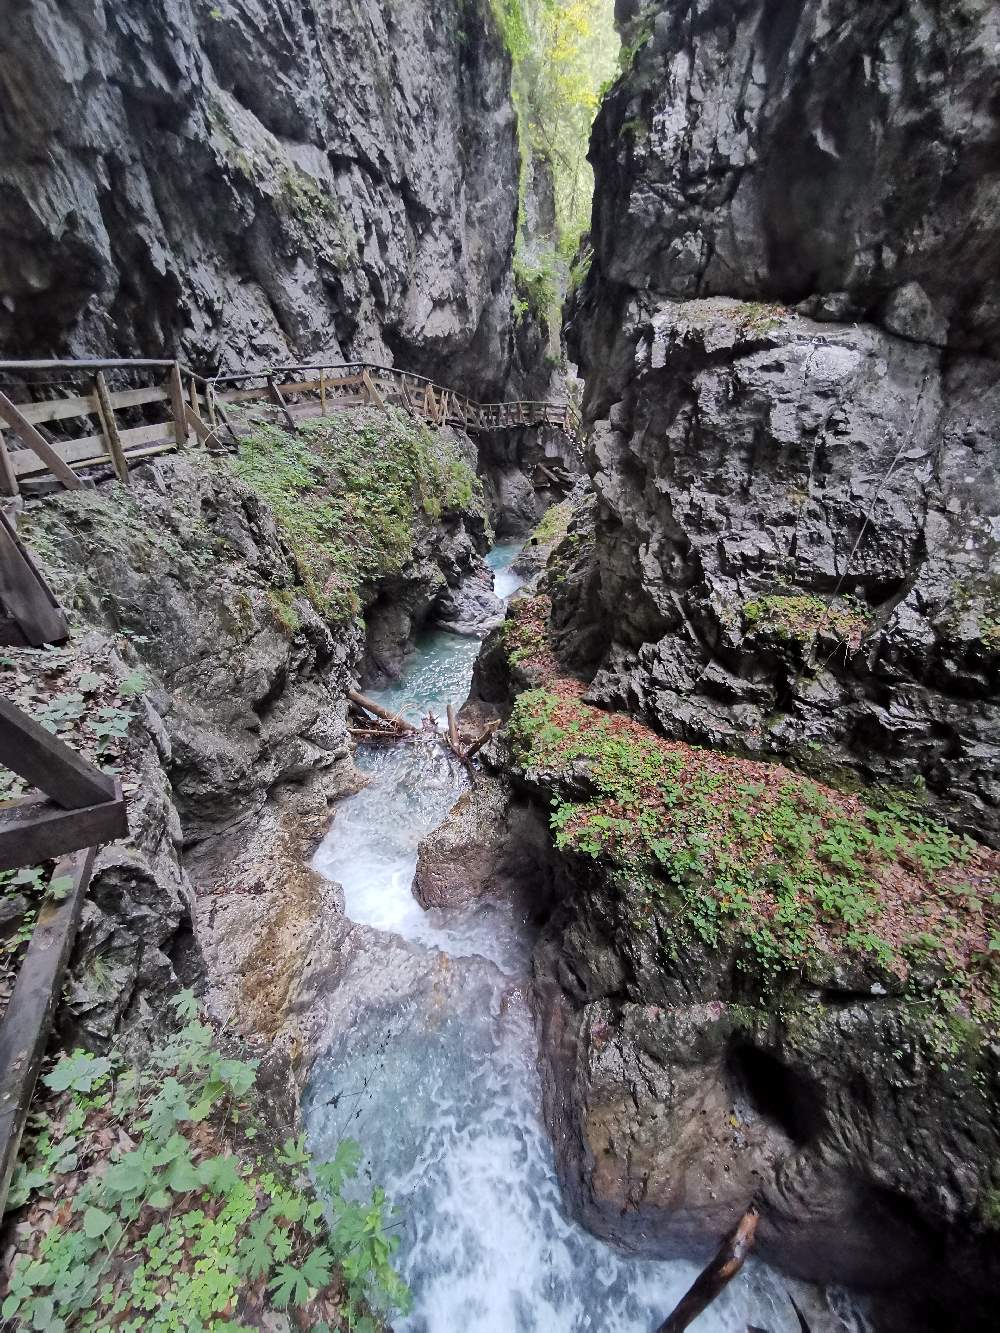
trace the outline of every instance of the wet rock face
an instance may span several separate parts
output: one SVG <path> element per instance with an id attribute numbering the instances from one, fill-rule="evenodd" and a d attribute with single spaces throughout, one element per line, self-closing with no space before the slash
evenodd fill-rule
<path id="1" fill-rule="evenodd" d="M 547 913 L 557 870 L 545 819 L 531 804 L 517 799 L 505 782 L 488 772 L 477 775 L 473 787 L 459 798 L 445 822 L 421 842 L 412 892 L 424 908 L 456 907 L 485 898 L 509 900 L 521 905 L 534 918 L 539 919 Z"/>
<path id="2" fill-rule="evenodd" d="M 511 307 L 510 265 L 517 211 L 517 156 L 508 61 L 486 0 L 438 6 L 371 0 L 315 8 L 301 0 L 173 0 L 150 7 L 26 0 L 5 17 L 1 85 L 4 201 L 0 209 L 0 344 L 7 354 L 181 354 L 205 368 L 324 356 L 392 360 L 482 395 L 501 384 L 509 358 Z"/>
<path id="3" fill-rule="evenodd" d="M 558 502 L 584 472 L 584 463 L 577 445 L 562 430 L 550 425 L 489 432 L 479 434 L 479 469 L 492 522 L 498 538 L 520 536 L 531 531 L 551 504 Z"/>
<path id="4" fill-rule="evenodd" d="M 858 1287 L 872 1293 L 880 1330 L 951 1327 L 950 1292 L 964 1290 L 963 1328 L 992 1328 L 996 1267 L 995 1233 L 983 1218 L 998 1141 L 991 1111 L 1000 1073 L 988 1046 L 963 1054 L 976 1068 L 930 1058 L 912 1011 L 868 982 L 845 977 L 786 996 L 780 1014 L 754 1006 L 734 957 L 723 947 L 711 950 L 675 931 L 669 913 L 656 913 L 637 927 L 631 886 L 574 861 L 563 874 L 572 888 L 557 908 L 533 956 L 546 1111 L 563 1187 L 576 1214 L 596 1233 L 648 1255 L 687 1253 L 704 1262 L 754 1199 L 762 1211 L 757 1247 L 761 1257 L 800 1279 Z M 672 957 L 663 954 L 664 929 L 673 940 Z"/>
<path id="5" fill-rule="evenodd" d="M 1000 209 L 996 90 L 1000 76 L 1000 17 L 990 0 L 971 0 L 948 6 L 843 0 L 745 0 L 724 4 L 703 0 L 645 5 L 619 0 L 618 16 L 626 46 L 641 43 L 631 72 L 612 94 L 599 117 L 592 152 L 599 176 L 593 241 L 606 279 L 627 288 L 646 285 L 666 296 L 684 299 L 718 294 L 794 302 L 810 299 L 821 318 L 871 318 L 907 338 L 996 351 L 1000 345 Z"/>
<path id="6" fill-rule="evenodd" d="M 1000 419 L 1000 374 L 985 357 L 942 364 L 938 349 L 898 339 L 868 326 L 844 328 L 718 298 L 637 310 L 623 336 L 634 348 L 620 400 L 594 430 L 589 451 L 597 496 L 597 551 L 590 584 L 553 588 L 566 653 L 579 655 L 598 639 L 594 617 L 614 635 L 593 684 L 594 697 L 636 712 L 666 733 L 718 747 L 790 754 L 815 769 L 848 768 L 865 778 L 905 785 L 919 777 L 947 815 L 993 840 L 1000 836 L 1000 744 L 996 708 L 1000 668 L 996 563 L 1000 489 L 995 423 Z"/>
<path id="7" fill-rule="evenodd" d="M 145 682 L 138 792 L 130 802 L 130 839 L 102 849 L 75 956 L 67 1028 L 73 1038 L 101 1045 L 122 1025 L 143 1027 L 179 984 L 206 982 L 211 1009 L 243 1032 L 279 1041 L 295 1070 L 310 1050 L 309 1022 L 344 927 L 338 893 L 307 865 L 312 848 L 329 823 L 331 803 L 356 786 L 346 721 L 346 693 L 365 657 L 365 637 L 359 621 L 332 625 L 320 617 L 299 581 L 298 567 L 269 506 L 224 467 L 191 453 L 133 470 L 131 486 L 65 493 L 24 514 L 20 528 L 65 604 L 73 607 L 77 635 L 89 625 L 102 644 L 118 636 Z M 447 523 L 422 522 L 401 577 L 426 612 L 439 592 L 479 563 L 486 521 L 475 506 Z M 410 629 L 392 639 L 385 624 L 387 649 L 402 656 Z M 363 592 L 389 606 L 392 588 L 375 584 Z"/>
<path id="8" fill-rule="evenodd" d="M 587 376 L 586 409 L 592 428 L 588 462 L 597 495 L 594 560 L 553 595 L 553 626 L 566 661 L 596 673 L 594 698 L 635 711 L 667 734 L 710 745 L 781 755 L 823 774 L 925 786 L 939 813 L 994 843 L 1000 836 L 1000 636 L 998 424 L 1000 417 L 997 188 L 996 10 L 982 2 L 956 6 L 744 3 L 692 3 L 618 6 L 625 39 L 640 49 L 601 111 L 592 146 L 597 179 L 593 266 L 573 312 L 570 338 Z"/>

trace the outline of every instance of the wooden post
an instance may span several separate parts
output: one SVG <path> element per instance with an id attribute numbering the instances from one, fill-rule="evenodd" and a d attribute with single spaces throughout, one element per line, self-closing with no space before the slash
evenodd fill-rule
<path id="1" fill-rule="evenodd" d="M 0 428 L 0 494 L 16 497 L 19 493 L 19 487 L 5 442 L 3 430 Z"/>
<path id="2" fill-rule="evenodd" d="M 114 408 L 103 372 L 99 370 L 95 377 L 95 386 L 99 420 L 111 460 L 118 479 L 125 485 L 130 485 L 128 467 L 114 413 Z"/>
<path id="3" fill-rule="evenodd" d="M 200 403 L 196 380 L 192 376 L 190 380 L 190 398 L 191 406 L 195 419 L 201 420 L 201 416 Z M 195 436 L 204 443 L 204 439 L 197 429 L 195 429 Z M 193 427 L 193 422 L 188 418 L 188 425 Z"/>
<path id="4" fill-rule="evenodd" d="M 320 393 L 321 413 L 322 417 L 327 415 L 326 402 L 326 392 L 325 369 L 321 369 L 320 374 Z"/>
<path id="5" fill-rule="evenodd" d="M 178 448 L 182 449 L 186 447 L 188 440 L 188 432 L 185 413 L 185 407 L 182 378 L 179 363 L 175 362 L 172 367 L 169 376 L 168 385 L 173 421 L 175 440 Z"/>
<path id="6" fill-rule="evenodd" d="M 216 410 L 214 386 L 210 383 L 206 385 L 205 395 L 209 422 L 214 431 L 218 426 L 218 420 Z"/>
<path id="7" fill-rule="evenodd" d="M 433 396 L 430 384 L 426 384 L 425 388 L 422 411 L 424 416 L 433 420 Z"/>
<path id="8" fill-rule="evenodd" d="M 49 468 L 67 489 L 77 489 L 82 487 L 81 481 L 53 447 L 21 413 L 15 405 L 4 394 L 0 392 L 0 419 L 6 422 Z"/>
<path id="9" fill-rule="evenodd" d="M 384 411 L 386 407 L 385 401 L 375 385 L 371 377 L 367 368 L 362 371 L 362 379 L 369 401 Z"/>

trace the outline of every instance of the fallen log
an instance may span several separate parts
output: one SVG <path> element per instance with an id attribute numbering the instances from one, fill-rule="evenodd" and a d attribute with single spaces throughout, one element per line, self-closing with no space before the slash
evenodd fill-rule
<path id="1" fill-rule="evenodd" d="M 474 756 L 480 751 L 500 726 L 499 720 L 489 723 L 476 741 L 465 750 L 463 757 L 463 762 L 469 763 Z"/>
<path id="2" fill-rule="evenodd" d="M 736 1227 L 669 1316 L 659 1327 L 656 1333 L 681 1333 L 711 1304 L 743 1266 L 753 1246 L 759 1217 L 756 1207 L 751 1205 Z"/>
<path id="3" fill-rule="evenodd" d="M 387 723 L 400 733 L 413 733 L 418 729 L 412 724 L 356 691 L 350 690 L 346 693 L 350 701 L 360 708 Z"/>

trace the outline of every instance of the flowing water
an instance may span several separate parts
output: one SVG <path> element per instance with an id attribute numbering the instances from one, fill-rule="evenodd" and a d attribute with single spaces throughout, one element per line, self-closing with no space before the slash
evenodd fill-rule
<path id="1" fill-rule="evenodd" d="M 525 994 L 532 930 L 511 908 L 489 905 L 423 912 L 410 892 L 419 841 L 441 821 L 468 780 L 442 746 L 360 747 L 355 761 L 372 779 L 364 790 L 343 802 L 314 862 L 317 869 L 343 886 L 348 918 L 379 933 L 373 952 L 363 952 L 340 985 L 353 991 L 349 1021 L 342 1021 L 315 1067 L 304 1107 L 311 1149 L 322 1160 L 346 1133 L 364 1143 L 370 1175 L 400 1208 L 399 1268 L 414 1296 L 414 1309 L 393 1327 L 425 1333 L 568 1333 L 654 1330 L 691 1283 L 698 1269 L 686 1262 L 638 1260 L 606 1246 L 569 1219 L 564 1209 L 542 1116 L 535 1036 Z M 402 680 L 375 697 L 414 721 L 466 696 L 478 641 L 432 632 L 418 645 Z M 764 1328 L 773 1333 L 799 1333 L 784 1279 L 753 1261 L 694 1325 L 696 1333 Z M 508 566 L 518 547 L 505 545 L 491 556 L 497 592 L 508 597 L 520 583 Z"/>

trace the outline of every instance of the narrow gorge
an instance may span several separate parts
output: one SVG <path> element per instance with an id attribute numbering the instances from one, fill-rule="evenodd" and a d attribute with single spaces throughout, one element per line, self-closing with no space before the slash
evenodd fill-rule
<path id="1" fill-rule="evenodd" d="M 0 1134 L 9 1181 L 0 1260 L 0 1318 L 9 1329 L 266 1329 L 881 1333 L 992 1329 L 1000 1238 L 1000 4 L 872 0 L 169 0 L 161 6 L 13 0 L 0 56 L 0 761 Z M 60 741 L 116 790 L 128 836 L 58 843 L 59 828 L 89 819 L 31 773 L 34 746 L 66 764 Z"/>

